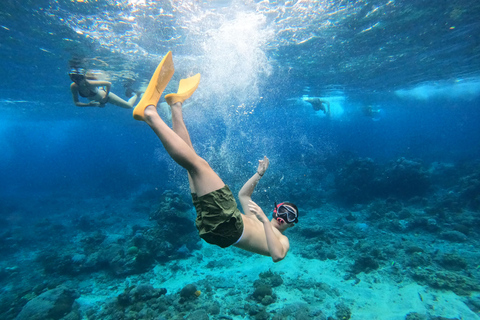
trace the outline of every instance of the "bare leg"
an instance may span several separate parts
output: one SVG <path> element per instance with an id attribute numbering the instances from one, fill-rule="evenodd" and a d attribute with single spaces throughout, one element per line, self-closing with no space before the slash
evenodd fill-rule
<path id="1" fill-rule="evenodd" d="M 186 127 L 183 119 L 182 106 L 182 102 L 178 102 L 171 105 L 172 121 L 172 127 L 173 131 L 179 135 L 187 144 L 189 146 L 194 150 L 188 131 Z M 196 190 L 189 172 L 187 172 L 190 189 L 191 193 L 196 193 Z"/>
<path id="2" fill-rule="evenodd" d="M 176 162 L 188 171 L 191 179 L 191 184 L 199 197 L 221 188 L 225 185 L 221 179 L 211 168 L 207 162 L 196 154 L 190 142 L 190 145 L 169 127 L 159 116 L 154 105 L 149 105 L 144 112 L 143 120 L 152 128 L 161 141 L 164 147 L 171 157 Z M 185 132 L 188 134 L 185 127 Z M 190 141 L 189 136 L 187 141 Z M 183 123 L 183 117 L 181 122 Z"/>
<path id="3" fill-rule="evenodd" d="M 109 99 L 108 102 L 117 106 L 128 109 L 133 108 L 134 104 L 136 101 L 138 97 L 138 96 L 139 95 L 135 94 L 128 100 L 128 102 L 124 100 L 116 95 L 114 93 L 110 92 L 108 98 Z"/>

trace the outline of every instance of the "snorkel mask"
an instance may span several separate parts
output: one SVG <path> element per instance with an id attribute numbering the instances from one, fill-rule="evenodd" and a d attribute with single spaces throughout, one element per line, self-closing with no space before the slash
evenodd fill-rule
<path id="1" fill-rule="evenodd" d="M 294 223 L 298 223 L 298 214 L 296 210 L 288 205 L 284 204 L 286 203 L 281 203 L 277 205 L 275 201 L 275 206 L 273 216 L 280 224 L 286 223 L 289 224 Z"/>
<path id="2" fill-rule="evenodd" d="M 82 80 L 86 78 L 85 77 L 86 72 L 84 68 L 72 68 L 69 73 L 69 75 L 71 79 L 73 82 L 77 82 Z"/>

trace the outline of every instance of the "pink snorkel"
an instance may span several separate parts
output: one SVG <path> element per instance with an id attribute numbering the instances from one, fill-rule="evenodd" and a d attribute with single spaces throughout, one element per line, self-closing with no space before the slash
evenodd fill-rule
<path id="1" fill-rule="evenodd" d="M 280 225 L 284 224 L 285 223 L 289 224 L 298 222 L 298 214 L 295 209 L 291 208 L 288 204 L 286 206 L 284 202 L 283 202 L 277 205 L 275 201 L 275 206 L 273 212 L 273 218 L 275 218 Z M 281 217 L 278 216 L 280 215 Z"/>
<path id="2" fill-rule="evenodd" d="M 278 217 L 277 213 L 277 209 L 282 205 L 285 203 L 281 203 L 277 205 L 275 201 L 274 214 L 274 216 L 279 224 L 281 225 L 287 222 L 283 219 L 279 217 Z"/>

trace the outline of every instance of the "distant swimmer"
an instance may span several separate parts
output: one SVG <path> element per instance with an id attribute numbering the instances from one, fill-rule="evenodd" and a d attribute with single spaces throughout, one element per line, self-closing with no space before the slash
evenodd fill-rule
<path id="1" fill-rule="evenodd" d="M 366 105 L 362 107 L 363 114 L 369 117 L 373 120 L 376 121 L 380 120 L 382 111 L 383 110 L 377 107 L 373 107 L 372 105 Z"/>
<path id="2" fill-rule="evenodd" d="M 323 111 L 325 115 L 330 115 L 330 102 L 325 100 L 321 100 L 320 98 L 316 97 L 312 98 L 307 98 L 303 100 L 306 101 L 310 103 L 315 111 Z"/>
<path id="3" fill-rule="evenodd" d="M 104 107 L 107 102 L 123 108 L 133 108 L 134 104 L 137 100 L 140 94 L 130 90 L 130 93 L 126 92 L 131 96 L 127 102 L 110 91 L 112 84 L 108 81 L 101 81 L 97 80 L 92 76 L 87 76 L 84 68 L 72 68 L 69 73 L 70 78 L 73 82 L 70 86 L 73 100 L 76 106 L 83 107 Z M 79 96 L 88 99 L 88 103 L 79 102 Z"/>
<path id="4" fill-rule="evenodd" d="M 286 255 L 290 247 L 289 240 L 283 233 L 298 222 L 298 209 L 294 204 L 287 202 L 276 204 L 273 211 L 273 217 L 270 221 L 263 211 L 251 198 L 252 193 L 269 166 L 269 159 L 265 157 L 259 161 L 257 171 L 245 184 L 239 192 L 238 197 L 245 214 L 241 213 L 230 189 L 213 170 L 208 163 L 195 152 L 183 119 L 182 105 L 186 99 L 190 98 L 199 85 L 200 79 L 200 73 L 189 78 L 180 80 L 178 92 L 166 95 L 165 100 L 171 109 L 172 117 L 172 130 L 158 114 L 156 107 L 161 95 L 174 73 L 174 67 L 171 52 L 168 52 L 157 68 L 141 100 L 133 111 L 133 116 L 136 120 L 145 121 L 157 135 L 167 152 L 175 162 L 187 170 L 188 177 L 193 203 L 197 213 L 195 223 L 200 237 L 208 243 L 216 245 L 222 248 L 233 246 L 255 253 L 271 257 L 274 262 L 282 260 Z M 139 169 L 143 168 L 139 163 Z"/>

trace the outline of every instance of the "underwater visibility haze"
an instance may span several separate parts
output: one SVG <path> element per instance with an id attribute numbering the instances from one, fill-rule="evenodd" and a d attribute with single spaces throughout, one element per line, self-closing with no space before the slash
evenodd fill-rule
<path id="1" fill-rule="evenodd" d="M 376 319 L 480 319 L 480 2 L 476 0 L 360 0 L 354 1 L 328 0 L 258 1 L 253 0 L 157 1 L 132 0 L 2 0 L 0 11 L 0 319 Z M 168 51 L 172 51 L 175 72 L 164 93 L 176 92 L 180 80 L 201 73 L 200 86 L 183 107 L 183 115 L 196 151 L 236 194 L 257 169 L 258 161 L 267 155 L 271 164 L 252 196 L 269 218 L 276 202 L 291 201 L 299 207 L 298 223 L 284 233 L 290 240 L 290 253 L 280 262 L 233 248 L 220 249 L 199 239 L 185 170 L 172 161 L 151 129 L 132 118 L 132 110 L 108 104 L 104 107 L 76 107 L 71 97 L 69 71 L 79 67 L 112 84 L 111 91 L 126 101 L 128 90 L 143 92 L 156 67 Z M 162 118 L 171 126 L 170 109 L 162 96 L 157 109 Z"/>

